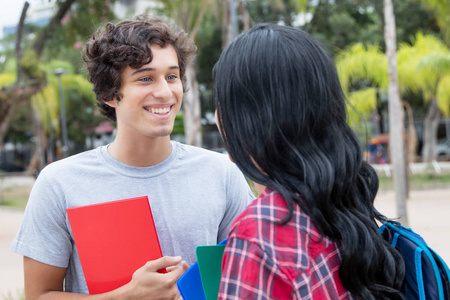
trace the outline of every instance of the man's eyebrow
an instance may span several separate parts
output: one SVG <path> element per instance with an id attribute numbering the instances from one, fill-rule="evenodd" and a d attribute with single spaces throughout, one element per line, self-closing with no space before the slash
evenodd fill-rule
<path id="1" fill-rule="evenodd" d="M 157 69 L 153 68 L 143 68 L 136 70 L 130 75 L 133 76 L 140 73 L 151 71 L 155 71 Z M 178 70 L 180 69 L 179 66 L 171 66 L 170 65 L 169 70 Z"/>

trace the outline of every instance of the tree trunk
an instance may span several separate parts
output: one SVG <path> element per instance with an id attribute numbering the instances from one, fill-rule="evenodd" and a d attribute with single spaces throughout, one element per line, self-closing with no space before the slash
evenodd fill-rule
<path id="1" fill-rule="evenodd" d="M 8 131 L 10 122 L 16 110 L 16 109 L 11 106 L 11 105 L 7 105 L 9 106 L 4 108 L 8 111 L 4 112 L 6 113 L 2 113 L 3 120 L 0 124 L 0 149 L 3 149 L 4 143 L 4 139 Z M 0 101 L 4 101 L 2 100 L 0 100 Z"/>
<path id="2" fill-rule="evenodd" d="M 231 18 L 230 5 L 230 0 L 224 0 L 223 3 L 224 3 L 223 12 L 224 12 L 222 28 L 222 49 L 224 49 L 230 44 L 233 39 L 233 34 Z"/>
<path id="3" fill-rule="evenodd" d="M 414 125 L 414 121 L 413 114 L 411 107 L 407 101 L 401 101 L 404 107 L 407 112 L 408 118 L 407 137 L 406 141 L 407 145 L 405 153 L 406 155 L 406 165 L 408 169 L 405 175 L 406 177 L 406 182 L 407 186 L 406 191 L 406 198 L 409 198 L 410 192 L 410 178 L 409 174 L 410 174 L 409 170 L 412 170 L 411 165 L 415 162 L 417 145 L 418 142 L 417 135 Z"/>
<path id="4" fill-rule="evenodd" d="M 45 87 L 46 81 L 44 80 L 34 80 L 25 85 L 20 86 L 17 82 L 12 86 L 0 89 L 0 151 L 3 149 L 4 139 L 8 131 L 10 122 L 14 114 L 21 105 L 30 99 L 31 95 L 35 94 L 41 90 L 44 85 Z"/>
<path id="5" fill-rule="evenodd" d="M 437 137 L 437 132 L 441 114 L 437 103 L 436 98 L 433 98 L 429 106 L 424 122 L 424 132 L 423 137 L 424 135 L 423 152 L 423 161 L 429 164 L 436 159 Z"/>
<path id="6" fill-rule="evenodd" d="M 418 142 L 417 135 L 414 125 L 414 121 L 413 114 L 411 107 L 408 102 L 404 101 L 402 101 L 404 107 L 407 112 L 408 116 L 407 138 L 407 152 L 406 150 L 407 157 L 407 161 L 408 165 L 415 162 L 416 158 L 417 146 Z"/>
<path id="7" fill-rule="evenodd" d="M 16 78 L 16 82 L 20 82 L 22 80 L 23 76 L 23 70 L 20 65 L 20 59 L 21 61 L 23 55 L 22 48 L 22 42 L 23 32 L 25 21 L 27 11 L 29 7 L 29 3 L 25 1 L 19 21 L 16 34 L 16 40 L 15 49 L 17 77 Z"/>
<path id="8" fill-rule="evenodd" d="M 33 49 L 36 53 L 38 57 L 40 57 L 48 40 L 52 33 L 54 28 L 60 24 L 63 17 L 69 10 L 74 2 L 78 0 L 66 0 L 61 3 L 56 14 L 52 18 L 47 26 L 42 30 L 40 32 L 33 45 Z"/>
<path id="9" fill-rule="evenodd" d="M 34 95 L 40 91 L 46 84 L 46 79 L 41 80 L 25 78 L 26 76 L 19 64 L 19 61 L 22 57 L 22 42 L 23 31 L 26 13 L 29 6 L 28 2 L 25 2 L 18 25 L 18 30 L 16 34 L 16 43 L 15 54 L 17 61 L 17 79 L 14 85 L 7 87 L 0 87 L 0 101 L 3 101 L 0 104 L 0 151 L 3 150 L 4 138 L 5 137 L 9 127 L 9 123 L 14 113 L 19 106 L 30 99 Z M 52 18 L 47 26 L 41 30 L 36 40 L 33 45 L 33 49 L 39 58 L 51 33 L 53 28 L 59 25 L 65 14 L 76 0 L 65 0 L 59 7 L 57 12 Z"/>
<path id="10" fill-rule="evenodd" d="M 184 128 L 186 140 L 186 144 L 193 145 L 200 147 L 202 146 L 201 117 L 200 101 L 197 78 L 196 77 L 196 72 L 194 64 L 189 64 L 186 69 L 186 73 L 188 86 L 188 90 L 185 94 L 183 100 L 184 122 Z"/>
<path id="11" fill-rule="evenodd" d="M 403 110 L 400 103 L 397 71 L 395 19 L 393 8 L 392 0 L 384 0 L 385 30 L 386 53 L 388 60 L 388 77 L 389 82 L 388 89 L 389 121 L 390 133 L 389 140 L 390 150 L 394 172 L 394 185 L 397 203 L 397 213 L 399 220 L 404 226 L 408 226 L 408 222 L 406 204 L 406 167 L 404 154 L 403 133 Z"/>
<path id="12" fill-rule="evenodd" d="M 35 138 L 35 154 L 37 157 L 37 163 L 34 167 L 39 173 L 47 163 L 45 155 L 47 150 L 48 142 L 47 136 L 43 125 L 42 118 L 37 108 L 32 104 L 33 116 L 33 121 L 34 127 L 33 129 Z M 28 170 L 33 173 L 34 169 Z"/>
<path id="13" fill-rule="evenodd" d="M 246 4 L 241 1 L 239 1 L 238 7 L 242 17 L 243 25 L 243 30 L 247 30 L 251 27 L 252 19 L 248 10 Z"/>

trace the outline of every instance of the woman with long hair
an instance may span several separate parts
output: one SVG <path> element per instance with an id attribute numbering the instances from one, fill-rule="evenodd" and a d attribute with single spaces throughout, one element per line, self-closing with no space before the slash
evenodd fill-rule
<path id="1" fill-rule="evenodd" d="M 231 158 L 249 179 L 266 188 L 259 196 L 235 221 L 230 229 L 224 254 L 219 299 L 403 299 L 400 290 L 404 275 L 404 263 L 399 253 L 382 239 L 378 231 L 377 221 L 386 220 L 374 209 L 374 201 L 378 188 L 378 178 L 373 168 L 363 160 L 361 147 L 356 136 L 347 123 L 346 102 L 333 61 L 320 44 L 307 33 L 290 27 L 271 24 L 258 24 L 235 39 L 221 55 L 213 70 L 215 89 L 217 123 Z"/>

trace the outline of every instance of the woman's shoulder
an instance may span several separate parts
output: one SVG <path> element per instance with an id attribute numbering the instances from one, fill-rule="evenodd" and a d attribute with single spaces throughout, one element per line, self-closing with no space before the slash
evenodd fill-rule
<path id="1" fill-rule="evenodd" d="M 278 193 L 267 188 L 263 193 L 248 206 L 235 221 L 230 229 L 230 237 L 233 237 L 255 241 L 264 244 L 268 235 L 276 235 L 276 240 L 281 243 L 292 244 L 295 239 L 296 247 L 301 247 L 305 249 L 314 248 L 327 248 L 335 242 L 321 234 L 311 218 L 298 204 L 294 203 L 291 218 L 285 221 L 289 214 L 289 208 L 284 198 Z"/>

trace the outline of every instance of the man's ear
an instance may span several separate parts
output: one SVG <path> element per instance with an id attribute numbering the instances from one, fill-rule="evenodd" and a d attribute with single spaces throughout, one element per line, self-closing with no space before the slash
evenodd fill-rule
<path id="1" fill-rule="evenodd" d="M 111 107 L 116 108 L 117 104 L 117 100 L 115 99 L 108 101 L 103 101 L 105 104 Z"/>

